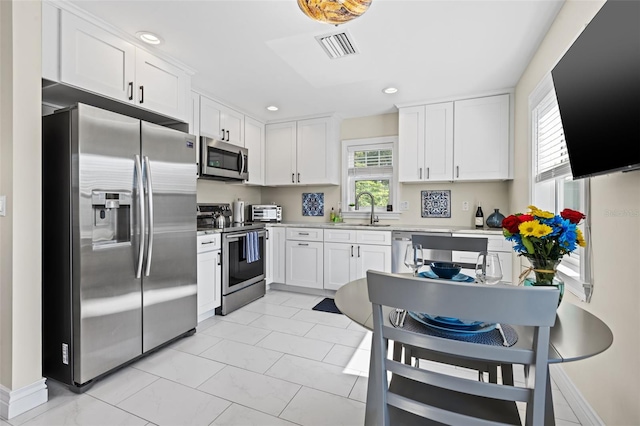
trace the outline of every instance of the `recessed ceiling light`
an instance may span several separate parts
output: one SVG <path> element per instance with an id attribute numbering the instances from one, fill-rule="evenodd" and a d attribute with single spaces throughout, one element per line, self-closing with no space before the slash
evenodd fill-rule
<path id="1" fill-rule="evenodd" d="M 398 89 L 394 87 L 388 87 L 382 90 L 386 94 L 393 94 L 398 92 Z"/>
<path id="2" fill-rule="evenodd" d="M 159 44 L 163 41 L 160 37 L 153 33 L 146 31 L 141 31 L 136 33 L 136 36 L 146 43 L 155 45 Z"/>
<path id="3" fill-rule="evenodd" d="M 265 108 L 268 110 L 271 111 L 278 111 L 279 108 L 276 106 L 272 105 Z"/>

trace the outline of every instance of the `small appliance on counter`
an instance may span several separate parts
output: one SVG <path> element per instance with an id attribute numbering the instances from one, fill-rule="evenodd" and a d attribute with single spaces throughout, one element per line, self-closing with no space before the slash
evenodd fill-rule
<path id="1" fill-rule="evenodd" d="M 253 222 L 282 222 L 282 207 L 274 204 L 265 204 L 263 205 L 252 205 L 249 207 L 250 215 L 250 220 Z"/>

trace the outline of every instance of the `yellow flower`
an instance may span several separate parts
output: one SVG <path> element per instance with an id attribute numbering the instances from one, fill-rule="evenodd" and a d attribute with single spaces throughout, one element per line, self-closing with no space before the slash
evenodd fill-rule
<path id="1" fill-rule="evenodd" d="M 553 229 L 549 226 L 545 224 L 540 224 L 534 229 L 533 233 L 535 233 L 533 235 L 537 237 L 543 237 L 551 233 L 552 233 Z"/>
<path id="2" fill-rule="evenodd" d="M 552 218 L 556 215 L 555 214 L 548 211 L 541 210 L 535 206 L 533 205 L 527 206 L 530 210 L 532 215 L 542 218 L 544 218 L 548 219 Z"/>
<path id="3" fill-rule="evenodd" d="M 577 238 L 576 239 L 577 244 L 581 247 L 586 247 L 586 242 L 583 235 L 581 230 L 580 229 L 576 229 Z"/>
<path id="4" fill-rule="evenodd" d="M 536 228 L 541 224 L 536 220 L 532 220 L 534 221 L 529 221 L 521 223 L 519 227 L 520 234 L 524 237 L 532 236 L 536 236 L 535 233 Z"/>

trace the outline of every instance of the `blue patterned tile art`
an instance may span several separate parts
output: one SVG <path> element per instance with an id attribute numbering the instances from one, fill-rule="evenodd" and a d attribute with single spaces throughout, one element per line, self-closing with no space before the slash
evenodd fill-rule
<path id="1" fill-rule="evenodd" d="M 421 216 L 424 218 L 451 218 L 451 190 L 426 190 L 421 192 L 421 208 L 422 212 Z"/>
<path id="2" fill-rule="evenodd" d="M 324 216 L 324 193 L 302 193 L 302 216 Z"/>

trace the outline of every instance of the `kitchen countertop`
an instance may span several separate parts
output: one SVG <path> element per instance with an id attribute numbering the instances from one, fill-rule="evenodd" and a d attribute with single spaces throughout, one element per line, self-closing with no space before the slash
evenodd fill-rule
<path id="1" fill-rule="evenodd" d="M 303 222 L 299 223 L 291 222 L 283 222 L 279 223 L 267 223 L 266 226 L 281 227 L 310 228 L 333 229 L 358 230 L 396 231 L 415 232 L 467 233 L 474 234 L 502 235 L 502 228 L 491 229 L 491 228 L 478 229 L 470 227 L 454 226 L 440 226 L 418 225 L 401 225 L 379 226 L 371 226 L 360 224 L 320 222 Z"/>

